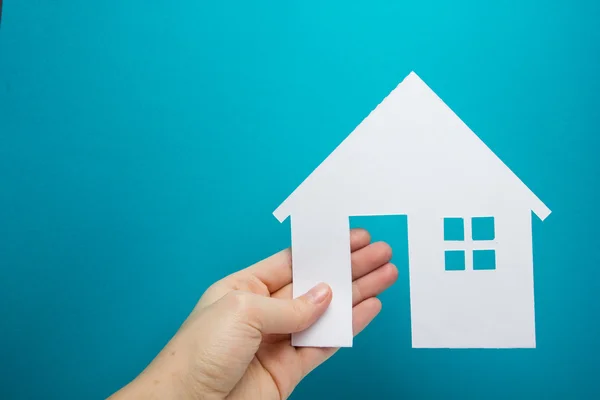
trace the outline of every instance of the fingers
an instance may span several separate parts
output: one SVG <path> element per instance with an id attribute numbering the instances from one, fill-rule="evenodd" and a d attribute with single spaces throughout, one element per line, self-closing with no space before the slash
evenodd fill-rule
<path id="1" fill-rule="evenodd" d="M 380 312 L 382 307 L 382 304 L 380 300 L 376 298 L 369 298 L 361 303 L 354 307 L 353 312 L 353 332 L 355 336 L 364 330 Z"/>
<path id="2" fill-rule="evenodd" d="M 373 271 L 354 281 L 352 285 L 352 302 L 354 307 L 362 306 L 364 302 L 380 294 L 394 284 L 398 278 L 398 268 L 393 264 L 387 263 Z M 273 295 L 273 297 L 285 299 L 289 299 L 292 295 L 291 290 L 291 285 L 288 287 L 284 288 Z M 270 342 L 275 342 L 290 338 L 289 335 L 272 335 L 274 336 L 265 337 L 265 341 Z"/>
<path id="3" fill-rule="evenodd" d="M 386 242 L 377 242 L 355 252 L 352 256 L 352 279 L 354 280 L 365 275 L 390 261 L 392 257 L 392 249 Z"/>
<path id="4" fill-rule="evenodd" d="M 352 270 L 353 280 L 365 276 L 381 267 L 389 262 L 391 258 L 391 248 L 385 242 L 379 242 L 377 243 L 371 244 L 353 253 L 351 257 L 352 263 Z M 281 298 L 292 298 L 292 285 L 289 284 L 271 295 L 272 297 Z M 373 280 L 369 280 L 361 286 L 370 286 L 367 284 Z M 355 303 L 356 304 L 360 301 L 357 299 Z"/>
<path id="5" fill-rule="evenodd" d="M 361 303 L 367 299 L 377 296 L 395 283 L 398 277 L 398 268 L 393 264 L 387 263 L 353 282 L 352 289 L 352 296 L 353 306 Z"/>
<path id="6" fill-rule="evenodd" d="M 380 312 L 382 306 L 379 299 L 371 297 L 357 305 L 353 308 L 353 332 L 356 337 Z M 300 360 L 304 377 L 315 368 L 324 362 L 336 352 L 339 348 L 318 348 L 305 347 L 297 349 L 297 354 Z"/>
<path id="7" fill-rule="evenodd" d="M 301 331 L 312 325 L 326 310 L 332 300 L 332 291 L 328 285 L 321 283 L 305 294 L 295 299 L 286 300 L 266 297 L 246 292 L 237 291 L 229 293 L 224 300 L 224 305 L 228 311 L 235 314 L 241 321 L 254 328 L 262 334 L 287 334 Z"/>
<path id="8" fill-rule="evenodd" d="M 359 250 L 365 247 L 370 244 L 371 238 L 369 232 L 364 229 L 360 228 L 355 228 L 350 230 L 350 243 L 351 251 L 354 252 Z"/>
<path id="9" fill-rule="evenodd" d="M 288 278 L 291 280 L 291 276 L 292 258 L 291 249 L 287 248 L 237 273 L 238 274 L 248 276 L 248 275 L 253 276 L 265 284 L 270 294 L 279 286 L 286 283 Z"/>
<path id="10" fill-rule="evenodd" d="M 247 268 L 232 274 L 214 284 L 203 294 L 196 307 L 198 309 L 202 309 L 214 303 L 230 292 L 235 290 L 249 292 L 266 296 L 279 290 L 283 287 L 289 286 L 286 292 L 286 296 L 274 296 L 280 298 L 291 298 L 292 261 L 290 249 L 286 249 L 275 254 Z M 371 239 L 369 233 L 363 229 L 352 229 L 350 232 L 350 245 L 352 253 L 358 251 L 368 246 Z M 363 255 L 363 259 L 368 258 L 368 256 Z"/>
<path id="11" fill-rule="evenodd" d="M 292 279 L 292 268 L 291 249 L 286 249 L 235 274 L 252 275 L 265 284 L 270 293 L 273 293 L 290 283 Z M 365 229 L 352 229 L 350 232 L 350 243 L 351 251 L 355 252 L 370 244 L 370 235 Z"/>

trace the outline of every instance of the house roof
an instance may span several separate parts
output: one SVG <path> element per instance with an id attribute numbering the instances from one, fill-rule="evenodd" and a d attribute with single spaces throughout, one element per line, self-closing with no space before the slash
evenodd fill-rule
<path id="1" fill-rule="evenodd" d="M 333 210 L 346 215 L 372 215 L 405 214 L 421 210 L 439 209 L 442 202 L 446 212 L 461 211 L 463 206 L 469 211 L 493 211 L 508 204 L 529 207 L 542 221 L 550 214 L 550 210 L 415 73 L 411 72 L 298 187 L 288 197 L 273 213 L 281 222 L 293 213 L 313 212 L 317 209 Z"/>

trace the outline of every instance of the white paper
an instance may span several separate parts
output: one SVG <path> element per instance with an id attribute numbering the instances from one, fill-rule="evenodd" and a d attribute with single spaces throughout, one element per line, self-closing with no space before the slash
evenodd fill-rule
<path id="1" fill-rule="evenodd" d="M 331 213 L 322 214 L 317 211 L 308 215 L 294 214 L 291 220 L 292 231 L 293 287 L 293 296 L 297 297 L 303 294 L 320 282 L 325 282 L 331 287 L 333 295 L 331 302 L 326 312 L 311 328 L 292 336 L 292 346 L 338 347 L 351 347 L 353 338 L 352 327 L 352 279 L 350 249 L 349 220 L 347 216 Z"/>
<path id="2" fill-rule="evenodd" d="M 351 306 L 351 286 L 347 284 L 350 252 L 347 237 L 339 232 L 343 218 L 346 229 L 348 216 L 381 215 L 408 215 L 412 335 L 413 347 L 535 347 L 531 210 L 543 221 L 551 212 L 538 198 L 443 102 L 415 73 L 411 73 L 308 177 L 275 211 L 274 215 L 281 221 L 292 215 L 292 240 L 295 296 L 310 284 L 326 280 L 336 285 L 334 301 L 347 301 L 346 306 L 336 302 L 317 324 L 294 338 L 295 343 L 306 346 L 347 346 L 352 327 L 347 322 L 347 308 Z M 495 219 L 495 239 L 490 241 L 472 241 L 470 235 L 470 217 L 491 216 Z M 443 235 L 443 217 L 462 217 L 465 222 L 465 240 L 457 243 L 445 241 Z M 495 250 L 496 270 L 473 270 L 473 250 Z M 465 250 L 466 267 L 464 271 L 445 271 L 444 250 Z M 294 225 L 296 216 L 304 222 Z"/>

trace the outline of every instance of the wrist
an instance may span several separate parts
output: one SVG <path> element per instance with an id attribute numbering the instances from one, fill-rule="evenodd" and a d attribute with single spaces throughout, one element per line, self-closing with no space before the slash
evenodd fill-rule
<path id="1" fill-rule="evenodd" d="M 121 400 L 142 398 L 151 400 L 156 399 L 179 399 L 184 400 L 207 399 L 212 399 L 200 385 L 192 382 L 191 376 L 182 365 L 175 360 L 163 360 L 160 354 L 143 372 L 127 385 L 109 399 L 114 400 Z"/>

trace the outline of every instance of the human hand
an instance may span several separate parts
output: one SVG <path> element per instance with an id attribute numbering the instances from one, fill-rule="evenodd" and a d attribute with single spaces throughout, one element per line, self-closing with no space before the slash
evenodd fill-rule
<path id="1" fill-rule="evenodd" d="M 176 334 L 140 376 L 112 397 L 114 400 L 131 398 L 224 399 L 286 399 L 305 376 L 335 353 L 336 348 L 296 348 L 291 345 L 290 334 L 306 329 L 324 313 L 332 299 L 331 289 L 326 284 L 319 284 L 304 295 L 292 300 L 292 276 L 291 251 L 287 249 L 243 270 L 235 273 L 214 284 L 205 292 L 192 312 Z M 351 233 L 353 292 L 353 329 L 355 335 L 367 326 L 380 311 L 382 303 L 375 297 L 394 283 L 398 275 L 398 269 L 390 262 L 392 249 L 383 242 L 370 244 L 370 235 L 363 229 L 353 229 Z"/>

